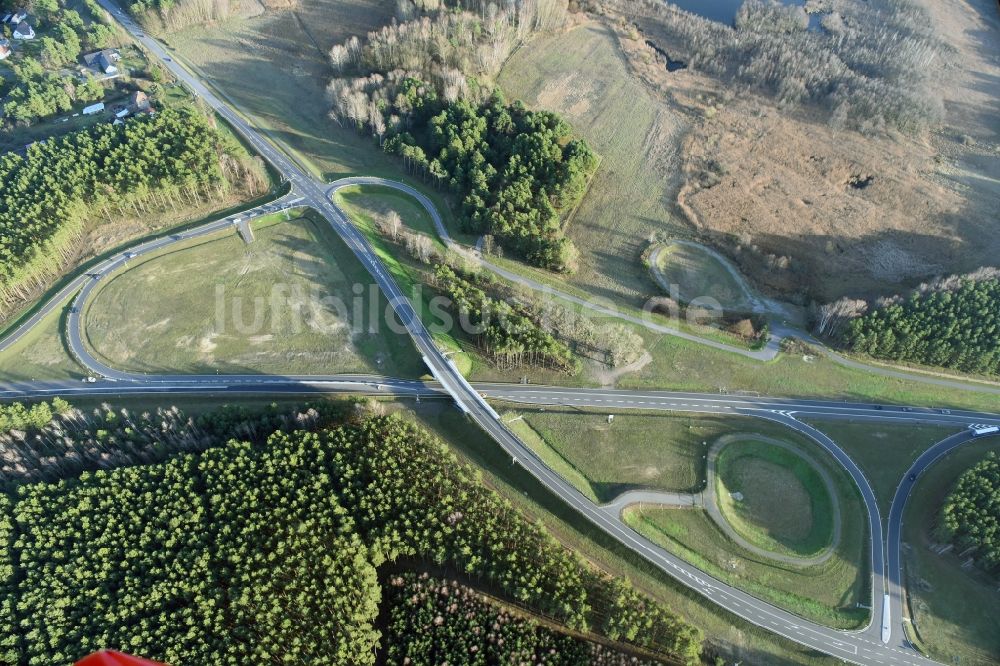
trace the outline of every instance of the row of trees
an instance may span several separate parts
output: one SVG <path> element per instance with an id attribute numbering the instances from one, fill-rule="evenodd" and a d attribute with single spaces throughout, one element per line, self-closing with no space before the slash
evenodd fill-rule
<path id="1" fill-rule="evenodd" d="M 448 265 L 439 264 L 434 272 L 434 286 L 448 296 L 463 322 L 468 322 L 470 330 L 465 331 L 473 336 L 480 347 L 497 366 L 503 369 L 511 369 L 528 365 L 547 367 L 565 372 L 573 372 L 578 365 L 569 347 L 541 328 L 531 317 L 527 311 L 508 301 L 491 297 L 477 282 L 476 274 L 458 272 Z"/>
<path id="2" fill-rule="evenodd" d="M 944 110 L 939 93 L 934 90 L 935 64 L 941 50 L 926 9 L 913 0 L 870 0 L 866 2 L 836 2 L 818 30 L 808 30 L 809 20 L 802 8 L 764 0 L 747 0 L 741 7 L 733 27 L 692 14 L 657 0 L 617 0 L 608 7 L 617 8 L 649 33 L 669 44 L 672 56 L 681 58 L 691 67 L 775 96 L 781 103 L 792 106 L 807 104 L 830 111 L 830 123 L 874 133 L 894 128 L 912 132 L 938 123 Z"/>
<path id="3" fill-rule="evenodd" d="M 593 607 L 615 597 L 619 586 L 578 559 L 482 483 L 478 473 L 451 454 L 444 443 L 397 417 L 372 416 L 318 432 L 277 432 L 262 444 L 232 441 L 199 454 L 178 454 L 161 463 L 82 474 L 78 480 L 21 485 L 15 501 L 0 503 L 0 621 L 8 663 L 22 665 L 69 663 L 90 650 L 113 645 L 170 663 L 233 664 L 284 662 L 371 665 L 380 635 L 374 627 L 381 596 L 375 570 L 386 561 L 406 557 L 454 568 L 517 602 L 577 629 L 587 629 L 595 618 L 615 615 L 620 635 L 659 641 L 653 648 L 695 662 L 700 649 L 700 634 L 648 600 L 621 616 L 617 604 L 596 615 Z M 653 607 L 658 628 L 646 633 L 642 623 Z M 15 600 L 13 613 L 4 614 L 3 600 Z"/>
<path id="4" fill-rule="evenodd" d="M 1000 460 L 994 452 L 990 452 L 984 459 L 962 474 L 955 487 L 946 499 L 942 508 L 942 526 L 947 540 L 953 543 L 962 551 L 969 551 L 983 568 L 993 571 L 1000 571 Z"/>
<path id="5" fill-rule="evenodd" d="M 855 351 L 882 359 L 906 361 L 954 369 L 966 372 L 995 375 L 1000 374 L 1000 275 L 995 271 L 981 271 L 977 274 L 936 282 L 915 290 L 906 298 L 884 299 L 868 309 L 866 304 L 848 300 L 843 308 L 829 308 L 835 312 L 846 311 L 859 314 L 838 327 L 828 323 L 830 330 L 842 330 L 842 342 Z"/>
<path id="6" fill-rule="evenodd" d="M 490 273 L 476 270 L 460 257 L 452 253 L 439 253 L 427 234 L 404 229 L 401 218 L 394 210 L 387 215 L 375 220 L 379 232 L 398 245 L 421 264 L 438 266 L 444 264 L 454 273 L 483 291 L 491 302 L 483 308 L 490 313 L 493 303 L 502 303 L 523 314 L 543 331 L 552 335 L 557 341 L 566 345 L 573 354 L 592 359 L 612 367 L 626 365 L 639 359 L 645 350 L 642 337 L 622 324 L 614 322 L 597 322 L 590 317 L 554 299 L 540 298 L 530 290 L 521 289 L 496 279 Z M 508 365 L 508 357 L 500 357 L 501 365 Z M 435 277 L 430 275 L 429 280 L 433 282 Z"/>
<path id="7" fill-rule="evenodd" d="M 224 137 L 211 126 L 209 119 L 187 106 L 135 118 L 119 126 L 104 124 L 31 146 L 25 157 L 11 152 L 0 156 L 0 182 L 5 183 L 0 195 L 0 313 L 40 288 L 68 262 L 87 223 L 105 218 L 109 223 L 122 216 L 145 216 L 167 208 L 192 205 L 206 197 L 216 197 L 235 183 L 250 196 L 263 190 L 268 185 L 263 167 L 250 158 L 234 139 Z"/>
<path id="8" fill-rule="evenodd" d="M 387 625 L 388 663 L 418 666 L 437 666 L 441 664 L 460 664 L 468 666 L 484 666 L 488 664 L 547 664 L 553 666 L 652 666 L 658 662 L 643 660 L 613 649 L 554 631 L 506 609 L 469 587 L 454 581 L 434 579 L 425 573 L 419 575 L 411 573 L 393 577 L 386 589 L 386 603 L 389 609 Z"/>

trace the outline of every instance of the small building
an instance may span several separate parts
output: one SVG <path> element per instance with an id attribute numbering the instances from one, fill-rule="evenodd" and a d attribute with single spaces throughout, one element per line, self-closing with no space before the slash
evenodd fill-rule
<path id="1" fill-rule="evenodd" d="M 13 36 L 15 40 L 30 40 L 35 38 L 35 32 L 30 24 L 25 20 L 21 20 L 16 26 L 13 31 Z"/>
<path id="2" fill-rule="evenodd" d="M 82 115 L 93 115 L 102 112 L 105 108 L 104 102 L 100 102 L 86 107 L 82 111 Z"/>
<path id="3" fill-rule="evenodd" d="M 119 72 L 117 65 L 121 58 L 119 51 L 115 49 L 103 49 L 103 50 L 83 55 L 82 58 L 85 65 L 99 73 L 104 74 L 106 78 L 118 76 Z"/>
<path id="4" fill-rule="evenodd" d="M 124 108 L 119 110 L 115 113 L 115 117 L 119 119 L 123 118 L 129 115 L 130 112 L 128 108 Z"/>
<path id="5" fill-rule="evenodd" d="M 144 112 L 150 110 L 150 103 L 145 92 L 141 91 L 134 91 L 130 97 L 129 104 L 129 108 L 136 112 Z"/>
<path id="6" fill-rule="evenodd" d="M 10 41 L 4 38 L 0 38 L 0 60 L 6 59 L 11 53 Z"/>

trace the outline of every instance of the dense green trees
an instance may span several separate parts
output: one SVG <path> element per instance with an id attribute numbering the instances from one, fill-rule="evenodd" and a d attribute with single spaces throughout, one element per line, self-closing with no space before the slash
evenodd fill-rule
<path id="1" fill-rule="evenodd" d="M 506 248 L 534 264 L 558 271 L 572 270 L 576 260 L 576 251 L 563 233 L 560 211 L 570 210 L 583 194 L 598 160 L 583 141 L 571 138 L 569 126 L 553 113 L 528 111 L 520 102 L 508 106 L 498 92 L 480 106 L 465 101 L 443 102 L 426 86 L 412 79 L 405 81 L 383 113 L 390 128 L 385 150 L 403 156 L 409 168 L 430 177 L 438 186 L 447 188 L 461 198 L 461 217 L 466 230 L 481 234 L 490 233 Z M 393 123 L 391 116 L 405 117 L 405 122 Z"/>
<path id="2" fill-rule="evenodd" d="M 963 550 L 969 550 L 983 568 L 995 571 L 1000 570 L 1000 458 L 991 451 L 984 459 L 962 474 L 955 487 L 945 500 L 942 510 L 942 525 L 947 539 Z"/>
<path id="3" fill-rule="evenodd" d="M 378 76 L 360 86 L 336 82 L 329 88 L 337 115 L 362 127 L 366 126 L 383 141 L 384 150 L 401 156 L 407 169 L 454 193 L 461 201 L 459 214 L 466 231 L 491 235 L 509 251 L 536 265 L 561 272 L 574 269 L 577 253 L 571 242 L 564 236 L 562 215 L 578 203 L 597 164 L 597 158 L 583 140 L 572 138 L 569 126 L 554 113 L 527 110 L 521 103 L 507 104 L 497 90 L 481 104 L 459 99 L 450 101 L 439 95 L 431 85 L 410 77 L 398 78 Z"/>
<path id="4" fill-rule="evenodd" d="M 13 503 L 8 496 L 0 494 L 0 664 L 13 665 L 18 663 L 20 652 L 19 634 L 16 627 L 15 608 L 16 601 L 15 592 L 15 576 L 16 572 L 12 544 L 14 534 Z"/>
<path id="5" fill-rule="evenodd" d="M 261 444 L 232 442 L 200 453 L 174 456 L 161 463 L 86 473 L 77 480 L 21 485 L 15 505 L 0 503 L 0 628 L 13 626 L 21 641 L 7 649 L 22 651 L 14 663 L 27 665 L 65 663 L 94 648 L 117 647 L 176 664 L 318 663 L 371 664 L 379 636 L 373 626 L 381 594 L 374 571 L 385 561 L 405 556 L 456 569 L 528 607 L 577 628 L 605 624 L 591 607 L 617 595 L 612 580 L 590 568 L 483 484 L 474 470 L 458 461 L 438 439 L 396 417 L 373 417 L 319 432 L 278 432 Z M 627 627 L 615 630 L 684 658 L 699 651 L 700 636 L 662 608 L 653 613 L 659 629 L 642 637 Z M 3 599 L 16 599 L 13 617 L 4 614 Z M 16 562 L 13 575 L 4 576 L 6 562 Z M 616 605 L 599 616 L 621 611 Z M 640 620 L 626 614 L 625 624 Z"/>
<path id="6" fill-rule="evenodd" d="M 464 666 L 484 666 L 490 664 L 547 664 L 551 666 L 584 666 L 591 664 L 606 666 L 647 666 L 655 662 L 645 661 L 603 646 L 553 631 L 507 610 L 468 587 L 453 581 L 435 579 L 426 574 L 406 574 L 392 578 L 386 590 L 386 602 L 388 606 L 387 641 L 388 663 L 418 666 L 437 666 L 441 664 L 460 664 Z"/>
<path id="7" fill-rule="evenodd" d="M 245 153 L 233 140 L 225 140 L 209 123 L 208 118 L 185 106 L 133 119 L 118 127 L 106 124 L 33 145 L 24 157 L 13 152 L 0 156 L 0 180 L 5 184 L 0 194 L 0 310 L 26 296 L 63 267 L 87 221 L 131 215 L 141 216 L 166 207 L 186 206 L 206 196 L 215 196 L 232 182 L 242 180 L 251 194 L 265 183 L 250 168 L 239 170 L 231 167 Z"/>
<path id="8" fill-rule="evenodd" d="M 954 279 L 916 291 L 907 298 L 894 300 L 877 307 L 850 322 L 844 335 L 844 342 L 854 350 L 877 358 L 906 361 L 949 368 L 971 373 L 1000 374 L 1000 276 L 984 279 Z"/>
<path id="9" fill-rule="evenodd" d="M 38 431 L 50 423 L 54 415 L 69 410 L 69 404 L 64 400 L 57 397 L 51 403 L 43 402 L 36 403 L 29 407 L 21 403 L 14 403 L 0 404 L 0 433 L 6 433 L 10 431 Z"/>

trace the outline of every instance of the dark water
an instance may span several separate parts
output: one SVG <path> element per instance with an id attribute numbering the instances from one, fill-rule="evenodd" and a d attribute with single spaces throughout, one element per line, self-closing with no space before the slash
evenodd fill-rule
<path id="1" fill-rule="evenodd" d="M 715 21 L 729 25 L 733 23 L 739 7 L 743 4 L 743 0 L 667 0 L 669 4 L 673 4 L 682 9 Z M 821 15 L 810 15 L 810 29 L 818 29 Z M 782 0 L 783 4 L 795 6 L 801 6 L 805 5 L 805 0 Z"/>

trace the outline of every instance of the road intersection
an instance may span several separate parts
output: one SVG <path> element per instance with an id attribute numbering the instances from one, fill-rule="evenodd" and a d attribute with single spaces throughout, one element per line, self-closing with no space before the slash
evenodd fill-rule
<path id="1" fill-rule="evenodd" d="M 907 645 L 902 629 L 902 585 L 899 544 L 902 510 L 912 482 L 903 481 L 893 503 L 887 527 L 889 539 L 883 538 L 884 525 L 872 490 L 862 471 L 832 439 L 796 418 L 803 415 L 917 424 L 934 423 L 966 428 L 970 423 L 1000 424 L 1000 414 L 896 408 L 823 401 L 661 391 L 631 391 L 469 383 L 437 347 L 420 318 L 367 241 L 332 199 L 338 189 L 355 184 L 380 184 L 407 191 L 429 211 L 444 242 L 452 244 L 438 212 L 429 199 L 409 186 L 375 178 L 352 178 L 328 184 L 313 178 L 192 74 L 167 55 L 163 47 L 148 36 L 110 0 L 98 0 L 150 52 L 159 57 L 168 69 L 222 117 L 291 184 L 291 193 L 269 205 L 268 212 L 293 206 L 308 206 L 323 216 L 373 277 L 411 337 L 435 382 L 355 375 L 301 376 L 235 375 L 142 375 L 113 369 L 94 357 L 83 342 L 85 303 L 102 277 L 121 269 L 129 260 L 163 250 L 167 245 L 221 232 L 233 219 L 220 220 L 186 232 L 148 241 L 112 258 L 70 282 L 33 315 L 0 342 L 0 351 L 7 349 L 76 292 L 67 320 L 67 342 L 81 364 L 96 376 L 93 382 L 53 382 L 0 385 L 0 399 L 68 395 L 304 393 L 319 392 L 450 398 L 521 466 L 591 523 L 696 592 L 743 619 L 805 646 L 852 663 L 916 666 L 933 663 Z M 636 533 L 614 515 L 596 505 L 548 467 L 507 428 L 486 398 L 537 405 L 562 405 L 609 410 L 635 409 L 753 416 L 783 423 L 815 441 L 845 467 L 858 485 L 867 509 L 872 551 L 873 622 L 861 631 L 843 632 L 813 623 L 715 579 Z M 967 440 L 963 432 L 934 446 L 913 465 L 917 475 L 938 457 Z M 541 286 L 490 263 L 488 268 L 527 286 Z M 724 344 L 696 338 L 697 342 L 716 346 Z M 689 335 L 671 328 L 669 334 Z M 724 345 L 728 351 L 748 352 Z"/>

